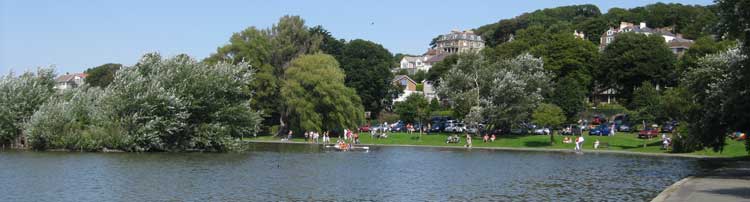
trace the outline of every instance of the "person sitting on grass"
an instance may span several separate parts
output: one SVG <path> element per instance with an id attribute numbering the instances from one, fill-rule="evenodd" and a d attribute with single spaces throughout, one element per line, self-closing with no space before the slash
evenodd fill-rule
<path id="1" fill-rule="evenodd" d="M 600 144 L 600 142 L 597 138 L 596 141 L 594 143 L 594 149 L 598 149 L 598 148 Z"/>
<path id="2" fill-rule="evenodd" d="M 563 142 L 563 143 L 568 144 L 572 143 L 572 142 L 571 138 L 567 137 L 564 137 Z"/>
<path id="3" fill-rule="evenodd" d="M 489 137 L 486 133 L 483 137 L 483 141 L 484 143 L 488 142 L 489 138 Z"/>
<path id="4" fill-rule="evenodd" d="M 465 147 L 470 148 L 472 147 L 472 139 L 470 134 L 466 134 L 466 139 L 467 145 L 466 143 Z"/>
<path id="5" fill-rule="evenodd" d="M 493 142 L 496 140 L 496 135 L 494 134 L 492 134 L 490 139 L 492 143 Z"/>

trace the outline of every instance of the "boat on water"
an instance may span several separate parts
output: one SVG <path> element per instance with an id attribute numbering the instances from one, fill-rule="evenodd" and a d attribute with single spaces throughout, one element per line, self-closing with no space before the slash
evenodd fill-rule
<path id="1" fill-rule="evenodd" d="M 369 147 L 365 146 L 355 146 L 351 144 L 347 144 L 345 143 L 343 144 L 334 144 L 333 146 L 327 145 L 326 148 L 334 148 L 341 151 L 346 151 L 363 150 L 369 150 Z"/>

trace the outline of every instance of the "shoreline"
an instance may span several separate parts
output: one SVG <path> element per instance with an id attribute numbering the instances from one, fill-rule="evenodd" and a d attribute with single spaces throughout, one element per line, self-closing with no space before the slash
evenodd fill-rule
<path id="1" fill-rule="evenodd" d="M 635 152 L 629 151 L 607 150 L 596 150 L 591 149 L 587 150 L 584 150 L 583 153 L 596 153 L 615 154 L 638 155 L 645 156 L 668 157 L 692 158 L 699 159 L 731 159 L 732 157 L 711 156 L 688 154 L 679 154 L 657 153 Z M 571 149 L 561 149 L 539 148 L 511 147 L 472 147 L 471 149 L 506 151 L 518 151 L 541 152 L 571 153 L 577 153 Z M 363 146 L 375 146 L 398 147 L 411 147 L 434 148 L 457 149 L 468 149 L 462 146 L 448 146 L 426 145 L 393 144 L 356 144 Z M 245 140 L 246 143 L 265 143 L 288 144 L 295 144 L 322 145 L 322 143 L 292 142 L 290 141 L 271 140 Z"/>

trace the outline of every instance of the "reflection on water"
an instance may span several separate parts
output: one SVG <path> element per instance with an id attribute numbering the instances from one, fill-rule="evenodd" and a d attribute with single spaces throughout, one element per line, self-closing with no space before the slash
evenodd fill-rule
<path id="1" fill-rule="evenodd" d="M 376 147 L 367 152 L 340 152 L 315 145 L 265 144 L 251 144 L 251 153 L 76 153 L 54 152 L 1 152 L 0 158 L 0 201 L 288 201 L 292 200 L 339 201 L 467 201 L 648 201 L 666 187 L 684 177 L 701 171 L 704 166 L 698 160 L 690 159 L 607 154 L 576 154 L 427 148 L 391 147 Z"/>

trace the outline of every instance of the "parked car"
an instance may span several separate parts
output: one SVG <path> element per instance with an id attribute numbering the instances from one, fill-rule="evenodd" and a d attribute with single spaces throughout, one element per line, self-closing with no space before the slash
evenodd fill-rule
<path id="1" fill-rule="evenodd" d="M 566 126 L 561 130 L 561 134 L 564 135 L 581 135 L 582 131 L 582 130 L 581 126 L 572 124 Z"/>
<path id="2" fill-rule="evenodd" d="M 446 124 L 444 122 L 440 121 L 433 121 L 431 124 L 430 132 L 439 133 L 439 132 L 443 132 L 445 128 Z"/>
<path id="3" fill-rule="evenodd" d="M 537 128 L 533 130 L 533 134 L 538 135 L 545 135 L 549 133 L 547 132 L 551 133 L 551 129 L 544 127 L 539 127 L 541 128 Z"/>
<path id="4" fill-rule="evenodd" d="M 467 127 L 466 129 L 467 133 L 472 134 L 476 134 L 480 132 L 480 131 L 484 129 L 484 124 L 476 124 L 478 125 Z"/>
<path id="5" fill-rule="evenodd" d="M 461 133 L 465 131 L 466 129 L 465 125 L 462 123 L 454 123 L 456 124 L 449 123 L 449 126 L 446 127 L 445 132 L 457 133 Z"/>
<path id="6" fill-rule="evenodd" d="M 606 136 L 611 134 L 611 125 L 606 123 L 604 124 L 598 125 L 596 128 L 592 129 L 589 131 L 589 135 Z"/>
<path id="7" fill-rule="evenodd" d="M 390 129 L 390 131 L 395 132 L 405 132 L 406 130 L 406 124 L 403 123 L 403 122 L 399 122 L 397 123 L 392 125 Z"/>
<path id="8" fill-rule="evenodd" d="M 371 128 L 370 129 L 370 125 L 362 125 L 364 126 L 360 126 L 359 129 L 360 132 L 370 132 Z"/>
<path id="9" fill-rule="evenodd" d="M 632 127 L 628 124 L 622 124 L 616 127 L 617 131 L 624 132 L 630 132 L 632 131 Z"/>
<path id="10" fill-rule="evenodd" d="M 663 124 L 660 131 L 663 133 L 672 133 L 675 129 L 675 125 L 672 123 L 670 122 Z"/>
<path id="11" fill-rule="evenodd" d="M 645 129 L 640 131 L 638 135 L 638 138 L 653 138 L 658 136 L 659 132 L 655 127 L 646 127 Z"/>

